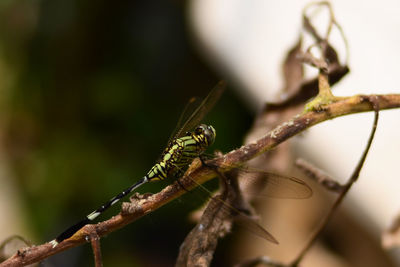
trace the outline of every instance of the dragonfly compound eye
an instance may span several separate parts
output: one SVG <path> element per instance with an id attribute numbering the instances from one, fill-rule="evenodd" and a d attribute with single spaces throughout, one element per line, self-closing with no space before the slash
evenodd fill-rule
<path id="1" fill-rule="evenodd" d="M 203 124 L 200 124 L 202 125 L 197 126 L 194 131 L 195 134 L 198 135 L 204 134 L 207 129 L 207 125 Z"/>
<path id="2" fill-rule="evenodd" d="M 208 145 L 212 145 L 214 143 L 216 135 L 216 132 L 214 128 L 210 125 L 211 126 L 206 126 L 206 128 L 204 132 L 204 134 L 206 138 L 207 139 Z"/>

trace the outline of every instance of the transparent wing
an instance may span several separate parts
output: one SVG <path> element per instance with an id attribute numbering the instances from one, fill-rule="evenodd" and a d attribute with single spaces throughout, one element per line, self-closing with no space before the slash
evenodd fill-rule
<path id="1" fill-rule="evenodd" d="M 188 102 L 185 107 L 180 116 L 178 122 L 175 127 L 171 134 L 171 135 L 168 140 L 168 144 L 173 138 L 180 137 L 178 134 L 182 135 L 187 131 L 191 129 L 184 130 L 186 131 L 181 130 L 183 125 L 202 103 L 202 99 L 201 99 L 197 97 L 192 97 Z"/>
<path id="2" fill-rule="evenodd" d="M 227 210 L 232 214 L 234 214 L 235 218 L 235 222 L 237 223 L 250 232 L 263 239 L 272 243 L 277 244 L 279 243 L 270 232 L 260 225 L 254 219 L 238 209 L 234 207 L 224 200 L 219 197 L 221 196 L 214 197 L 212 192 L 202 185 L 198 183 L 193 179 L 189 176 L 186 176 L 190 179 L 195 183 L 196 183 L 201 190 L 199 190 L 205 194 L 204 198 L 211 201 L 215 201 L 220 204 Z M 204 212 L 202 216 L 205 216 Z"/>
<path id="3" fill-rule="evenodd" d="M 235 168 L 234 171 L 240 176 L 241 182 L 248 183 L 262 183 L 256 186 L 263 186 L 266 188 L 261 193 L 254 195 L 258 197 L 293 198 L 296 199 L 309 198 L 312 194 L 312 189 L 304 182 L 300 179 L 266 172 L 261 170 L 246 168 Z M 211 192 L 205 187 L 197 182 L 189 176 L 186 176 L 190 179 L 208 196 L 206 197 L 219 201 L 227 209 L 229 209 L 236 214 L 235 221 L 252 233 L 264 239 L 273 243 L 278 244 L 278 242 L 271 233 L 259 224 L 251 217 L 219 198 L 213 197 Z"/>
<path id="4" fill-rule="evenodd" d="M 256 197 L 270 197 L 275 198 L 298 199 L 303 199 L 308 198 L 312 196 L 312 189 L 304 182 L 298 178 L 285 176 L 279 174 L 271 173 L 256 169 L 248 168 L 239 168 L 238 171 L 239 179 L 241 187 L 254 188 L 265 188 L 260 192 L 254 193 L 250 192 L 246 192 L 245 195 L 250 195 Z"/>
<path id="5" fill-rule="evenodd" d="M 176 129 L 176 133 L 172 137 L 174 138 L 181 137 L 183 134 L 197 126 L 208 112 L 210 111 L 219 99 L 225 89 L 226 85 L 226 81 L 220 81 L 211 91 L 208 95 L 196 108 L 192 108 L 193 103 L 197 103 L 195 99 L 191 99 L 181 115 Z"/>
<path id="6" fill-rule="evenodd" d="M 235 220 L 239 225 L 246 229 L 250 232 L 257 236 L 262 238 L 275 244 L 280 244 L 277 240 L 272 234 L 259 224 L 252 218 L 242 213 L 237 213 Z"/>

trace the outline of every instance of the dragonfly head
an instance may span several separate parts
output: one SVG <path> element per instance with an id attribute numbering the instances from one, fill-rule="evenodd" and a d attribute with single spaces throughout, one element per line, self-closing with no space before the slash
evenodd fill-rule
<path id="1" fill-rule="evenodd" d="M 195 130 L 195 134 L 200 135 L 204 135 L 205 138 L 208 146 L 212 145 L 214 143 L 216 135 L 216 132 L 214 128 L 210 125 L 200 124 Z"/>

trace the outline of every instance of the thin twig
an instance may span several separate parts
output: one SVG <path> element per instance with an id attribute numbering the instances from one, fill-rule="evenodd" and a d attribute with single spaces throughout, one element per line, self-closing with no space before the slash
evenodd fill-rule
<path id="1" fill-rule="evenodd" d="M 330 15 L 328 29 L 326 33 L 326 37 L 324 38 L 326 41 L 329 37 L 332 31 L 333 25 L 335 25 L 339 31 L 340 34 L 344 43 L 346 49 L 346 53 L 345 66 L 349 60 L 349 47 L 347 39 L 341 26 L 337 21 L 331 4 L 329 1 L 321 1 L 319 2 L 312 2 L 306 5 L 306 6 L 303 10 L 303 23 L 305 30 L 309 31 L 311 35 L 313 35 L 318 40 L 322 41 L 323 39 L 323 38 L 319 37 L 319 36 L 314 28 L 315 27 L 310 27 L 311 23 L 306 14 L 308 9 L 309 9 L 316 6 L 325 6 L 328 8 L 329 14 Z"/>
<path id="2" fill-rule="evenodd" d="M 339 183 L 334 180 L 329 176 L 321 170 L 314 166 L 308 162 L 302 159 L 298 159 L 295 163 L 298 168 L 302 171 L 310 178 L 314 180 L 328 190 L 334 192 L 339 193 L 343 191 L 343 186 Z"/>
<path id="3" fill-rule="evenodd" d="M 318 237 L 320 233 L 325 227 L 337 209 L 352 186 L 357 180 L 359 176 L 361 170 L 363 166 L 373 140 L 376 131 L 379 115 L 380 106 L 376 96 L 371 96 L 369 97 L 364 97 L 364 99 L 370 102 L 375 114 L 372 129 L 368 140 L 367 145 L 360 159 L 349 180 L 344 186 L 342 191 L 337 198 L 328 214 L 324 219 L 318 228 L 314 233 L 309 241 L 299 254 L 297 258 L 289 266 L 297 266 L 314 243 Z"/>
<path id="4" fill-rule="evenodd" d="M 102 257 L 101 253 L 100 242 L 100 238 L 97 234 L 96 231 L 89 236 L 91 242 L 93 253 L 94 253 L 95 267 L 103 267 Z"/>

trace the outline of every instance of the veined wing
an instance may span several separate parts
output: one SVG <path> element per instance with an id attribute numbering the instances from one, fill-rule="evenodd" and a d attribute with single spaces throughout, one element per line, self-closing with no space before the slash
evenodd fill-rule
<path id="1" fill-rule="evenodd" d="M 257 197 L 289 198 L 296 199 L 303 199 L 311 197 L 312 193 L 312 190 L 306 183 L 299 179 L 294 177 L 289 177 L 277 174 L 270 173 L 256 169 L 236 167 L 229 173 L 221 174 L 223 179 L 229 179 L 229 176 L 235 174 L 239 175 L 240 183 L 254 183 L 256 179 L 260 183 L 266 188 L 261 193 L 254 195 Z M 235 214 L 236 222 L 254 234 L 264 239 L 273 243 L 278 244 L 278 242 L 271 233 L 270 233 L 252 218 L 238 209 L 221 199 L 213 197 L 211 192 L 206 188 L 192 179 L 208 196 L 210 198 L 220 202 L 226 209 L 230 209 Z M 249 194 L 245 193 L 243 194 L 247 195 Z M 257 185 L 258 187 L 262 185 Z"/>
<path id="2" fill-rule="evenodd" d="M 296 178 L 268 172 L 253 168 L 246 167 L 242 168 L 237 168 L 239 179 L 239 183 L 242 188 L 253 185 L 257 182 L 257 188 L 264 188 L 259 192 L 254 193 L 250 192 L 247 192 L 244 194 L 256 197 L 283 198 L 284 199 L 304 199 L 308 198 L 312 196 L 312 190 L 305 182 L 300 179 Z"/>
<path id="3" fill-rule="evenodd" d="M 181 115 L 177 125 L 176 131 L 169 140 L 180 137 L 190 130 L 197 126 L 208 112 L 210 111 L 219 99 L 226 87 L 226 82 L 223 80 L 216 85 L 202 102 L 194 110 L 187 107 L 191 105 L 191 104 L 195 102 L 195 98 L 191 99 Z"/>

